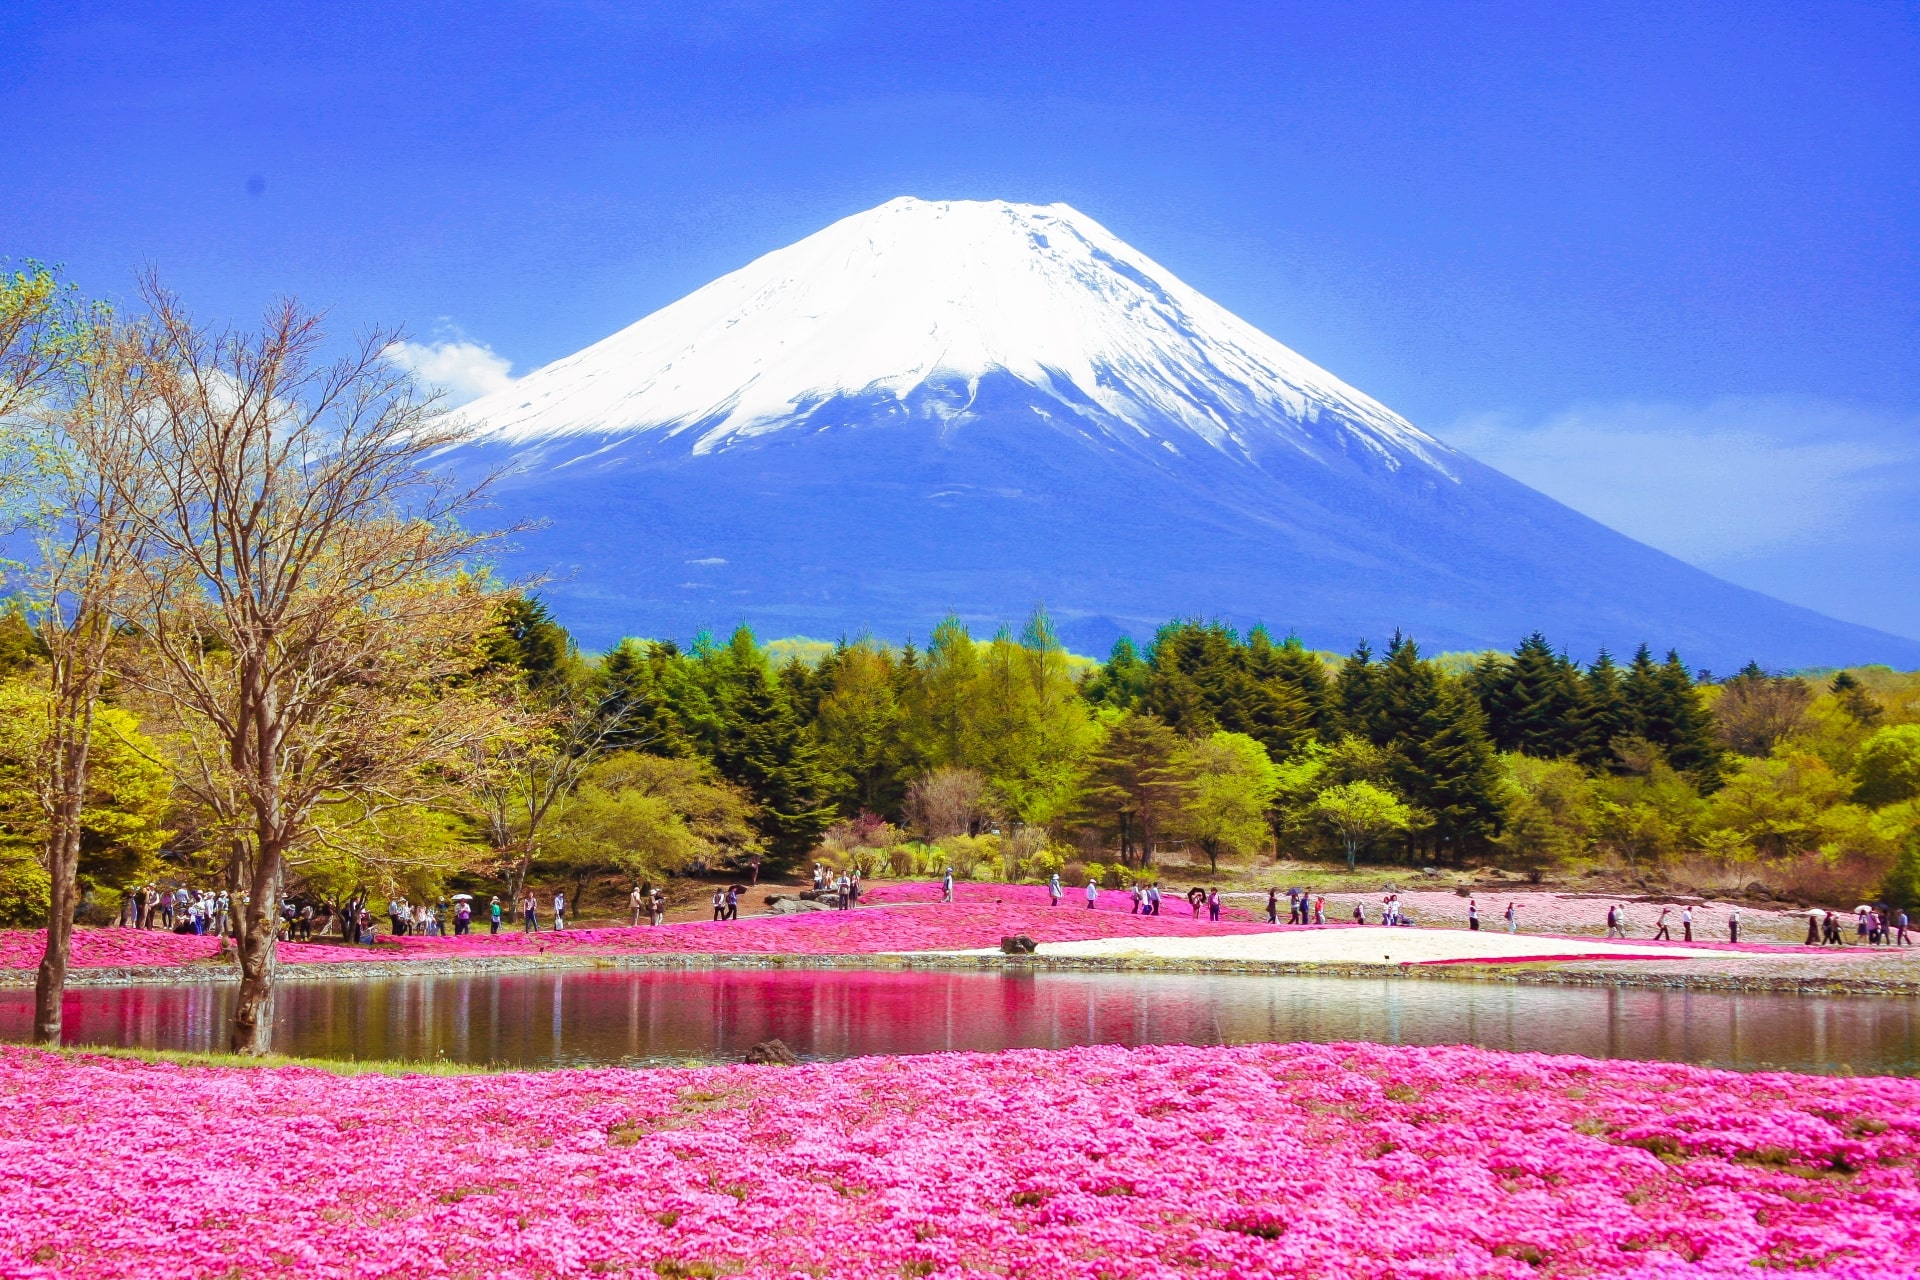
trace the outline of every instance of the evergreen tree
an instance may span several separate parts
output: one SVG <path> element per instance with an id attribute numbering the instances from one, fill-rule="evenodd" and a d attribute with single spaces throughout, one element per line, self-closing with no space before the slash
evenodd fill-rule
<path id="1" fill-rule="evenodd" d="M 1291 634 L 1275 651 L 1276 677 L 1300 695 L 1311 718 L 1311 726 L 1315 735 L 1323 740 L 1333 740 L 1339 732 L 1332 687 L 1327 675 L 1326 668 L 1319 656 L 1307 650 L 1297 636 Z"/>
<path id="2" fill-rule="evenodd" d="M 1139 653 L 1130 637 L 1123 635 L 1114 642 L 1108 661 L 1088 678 L 1083 687 L 1084 696 L 1092 705 L 1120 711 L 1133 711 L 1145 698 L 1152 676 L 1152 669 Z"/>
<path id="3" fill-rule="evenodd" d="M 1646 735 L 1663 747 L 1673 767 L 1691 776 L 1705 793 L 1720 785 L 1724 767 L 1723 753 L 1713 737 L 1711 721 L 1691 675 L 1675 651 L 1670 650 L 1658 673 L 1658 717 L 1665 739 L 1655 738 L 1651 731 Z"/>
<path id="4" fill-rule="evenodd" d="M 696 660 L 705 667 L 718 715 L 719 733 L 712 756 L 723 777 L 745 788 L 758 807 L 754 821 L 776 866 L 790 866 L 811 851 L 823 831 L 838 815 L 830 801 L 838 782 L 807 727 L 803 725 L 747 627 L 740 627 L 725 648 L 697 645 Z"/>
<path id="5" fill-rule="evenodd" d="M 1236 658 L 1236 638 L 1223 624 L 1184 620 L 1160 628 L 1150 652 L 1152 674 L 1142 708 L 1185 736 L 1200 736 L 1224 729 L 1243 731 L 1251 717 L 1245 677 Z"/>
<path id="6" fill-rule="evenodd" d="M 1537 630 L 1522 641 L 1509 661 L 1495 672 L 1476 669 L 1474 682 L 1486 716 L 1488 734 L 1499 751 L 1516 751 L 1542 760 L 1577 754 L 1580 746 L 1577 716 L 1580 703 L 1580 688 L 1577 670 L 1564 654 L 1556 653 Z"/>
<path id="7" fill-rule="evenodd" d="M 1581 681 L 1577 718 L 1578 758 L 1583 765 L 1595 769 L 1615 769 L 1619 764 L 1613 749 L 1614 743 L 1638 732 L 1626 694 L 1623 676 L 1607 651 L 1603 647 Z"/>
<path id="8" fill-rule="evenodd" d="M 1282 758 L 1313 737 L 1319 726 L 1320 710 L 1296 681 L 1297 674 L 1284 657 L 1284 648 L 1274 645 L 1264 628 L 1256 627 L 1250 632 L 1246 643 L 1236 654 L 1242 677 L 1237 730 L 1259 741 L 1272 758 Z"/>
<path id="9" fill-rule="evenodd" d="M 505 597 L 497 608 L 495 625 L 483 639 L 483 648 L 491 665 L 513 668 L 522 674 L 529 686 L 539 688 L 566 676 L 574 658 L 572 642 L 566 631 L 553 619 L 543 602 L 531 595 L 516 594 Z"/>
<path id="10" fill-rule="evenodd" d="M 1379 672 L 1367 641 L 1362 639 L 1343 663 L 1336 677 L 1333 691 L 1334 713 L 1341 731 L 1367 740 L 1377 745 L 1385 745 L 1377 720 Z"/>
<path id="11" fill-rule="evenodd" d="M 606 746 L 609 751 L 639 750 L 658 755 L 684 758 L 701 754 L 700 741 L 711 741 L 715 734 L 698 726 L 713 717 L 687 668 L 686 659 L 672 641 L 645 641 L 629 638 L 621 640 L 602 658 L 599 670 L 601 717 L 611 727 Z"/>
<path id="12" fill-rule="evenodd" d="M 1168 772 L 1182 739 L 1153 716 L 1128 714 L 1109 727 L 1089 755 L 1077 784 L 1071 816 L 1117 838 L 1123 863 L 1143 867 L 1151 863 L 1154 844 L 1164 819 L 1178 803 L 1177 789 L 1168 781 Z"/>
<path id="13" fill-rule="evenodd" d="M 1400 774 L 1408 796 L 1427 814 L 1428 834 L 1455 858 L 1478 850 L 1500 832 L 1502 813 L 1502 780 L 1497 757 L 1487 737 L 1477 701 L 1464 688 L 1443 685 L 1440 696 L 1399 749 L 1407 764 Z"/>
<path id="14" fill-rule="evenodd" d="M 1848 671 L 1837 672 L 1830 683 L 1829 690 L 1835 697 L 1843 711 L 1862 725 L 1871 727 L 1879 723 L 1883 710 L 1868 688 Z"/>

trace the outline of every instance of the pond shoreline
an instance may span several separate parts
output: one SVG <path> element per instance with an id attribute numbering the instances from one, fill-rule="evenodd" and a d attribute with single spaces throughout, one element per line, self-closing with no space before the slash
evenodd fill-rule
<path id="1" fill-rule="evenodd" d="M 821 970 L 1230 974 L 1593 987 L 1686 991 L 1920 998 L 1920 974 L 1866 977 L 1792 971 L 1770 958 L 1739 959 L 1751 967 L 1737 972 L 1705 972 L 1676 961 L 1541 961 L 1510 963 L 1385 964 L 1157 958 L 1148 956 L 1081 957 L 956 954 L 857 954 L 835 955 L 676 953 L 643 955 L 381 960 L 282 965 L 279 982 L 344 982 L 406 978 L 636 970 Z M 211 962 L 180 966 L 106 967 L 69 972 L 69 987 L 104 987 L 235 983 L 240 975 L 231 963 Z M 32 987 L 35 975 L 32 970 L 0 970 L 0 988 Z"/>

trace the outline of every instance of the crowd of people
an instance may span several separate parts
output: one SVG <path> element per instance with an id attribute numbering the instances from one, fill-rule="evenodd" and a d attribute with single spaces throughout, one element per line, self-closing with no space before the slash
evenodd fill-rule
<path id="1" fill-rule="evenodd" d="M 462 936 L 472 933 L 477 913 L 493 935 L 514 919 L 527 934 L 543 928 L 541 899 L 528 888 L 516 899 L 493 896 L 476 912 L 476 898 L 463 892 L 432 902 L 411 903 L 403 894 L 388 899 L 385 912 L 388 936 Z M 117 926 L 199 935 L 233 936 L 236 898 L 226 890 L 148 884 L 132 885 L 123 893 Z M 281 904 L 279 937 L 297 941 L 332 938 L 369 945 L 380 936 L 370 897 L 360 893 L 342 902 L 290 895 Z M 1863 904 L 1852 914 L 1857 945 L 1905 947 L 1914 945 L 1905 908 Z M 1283 892 L 1275 886 L 1267 891 L 1266 922 L 1279 925 L 1283 897 L 1288 925 L 1326 925 L 1327 897 L 1298 887 Z M 817 862 L 812 868 L 812 897 L 843 911 L 859 905 L 862 879 L 856 870 L 833 871 Z M 1655 940 L 1695 941 L 1694 906 L 1661 904 L 1649 934 Z M 1807 912 L 1806 946 L 1848 946 L 1843 914 L 1816 907 Z M 631 924 L 663 925 L 667 917 L 666 895 L 651 884 L 635 886 L 629 896 Z M 1130 914 L 1160 915 L 1164 895 L 1157 881 L 1129 885 Z M 711 903 L 714 921 L 737 920 L 745 887 L 735 884 L 714 888 Z M 1185 895 L 1193 918 L 1222 919 L 1221 891 L 1195 887 Z M 1388 892 L 1379 900 L 1378 923 L 1384 926 L 1412 926 L 1399 893 Z M 569 926 L 570 906 L 564 889 L 553 893 L 544 927 L 562 931 Z M 1611 904 L 1605 915 L 1606 937 L 1623 940 L 1630 938 L 1626 905 Z M 1729 905 L 1723 918 L 1728 941 L 1739 943 L 1742 923 L 1738 907 Z M 1509 900 L 1502 914 L 1506 933 L 1519 933 L 1520 903 Z M 1057 872 L 1047 883 L 1050 905 L 1058 907 L 1068 891 Z M 1466 927 L 1477 932 L 1482 924 L 1477 898 L 1466 903 Z M 941 880 L 941 901 L 955 901 L 955 874 L 950 867 Z M 1084 887 L 1085 908 L 1096 909 L 1100 887 L 1090 880 Z M 1369 922 L 1365 902 L 1355 901 L 1350 921 L 1363 926 Z"/>

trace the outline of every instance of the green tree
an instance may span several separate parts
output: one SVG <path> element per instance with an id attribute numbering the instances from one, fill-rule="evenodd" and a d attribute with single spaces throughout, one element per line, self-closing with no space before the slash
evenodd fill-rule
<path id="1" fill-rule="evenodd" d="M 1512 752 L 1500 757 L 1507 788 L 1507 800 L 1501 832 L 1495 843 L 1511 865 L 1537 882 L 1547 868 L 1574 860 L 1586 852 L 1592 815 L 1592 783 L 1584 771 L 1570 760 L 1544 760 Z"/>
<path id="2" fill-rule="evenodd" d="M 749 629 L 740 627 L 726 646 L 696 645 L 695 660 L 719 721 L 719 735 L 711 756 L 723 777 L 744 787 L 757 806 L 756 825 L 776 866 L 790 866 L 809 852 L 827 826 L 839 815 L 830 800 L 839 783 L 808 727 L 798 717 Z"/>
<path id="3" fill-rule="evenodd" d="M 1170 728 L 1152 716 L 1127 714 L 1110 723 L 1087 757 L 1077 785 L 1071 816 L 1117 838 L 1122 863 L 1143 868 L 1151 863 L 1155 839 L 1169 810 L 1177 806 L 1178 796 L 1166 780 L 1182 741 Z"/>
<path id="4" fill-rule="evenodd" d="M 1087 679 L 1083 687 L 1084 696 L 1091 705 L 1123 712 L 1135 710 L 1146 696 L 1152 677 L 1152 668 L 1141 656 L 1131 638 L 1123 635 L 1114 642 L 1108 660 Z"/>
<path id="5" fill-rule="evenodd" d="M 1884 710 L 1868 688 L 1850 672 L 1843 670 L 1835 674 L 1829 685 L 1829 691 L 1835 698 L 1844 712 L 1860 724 L 1870 727 L 1880 723 Z"/>
<path id="6" fill-rule="evenodd" d="M 589 875 L 615 870 L 637 880 L 659 877 L 682 868 L 698 858 L 756 851 L 760 845 L 751 802 L 743 790 L 721 780 L 706 762 L 625 752 L 607 758 L 587 770 L 576 792 L 555 819 L 547 842 L 556 862 L 574 872 L 577 886 Z"/>
<path id="7" fill-rule="evenodd" d="M 1505 664 L 1475 667 L 1475 681 L 1491 741 L 1497 749 L 1547 759 L 1576 755 L 1579 747 L 1580 684 L 1577 670 L 1564 654 L 1556 653 L 1538 631 L 1525 638 Z"/>
<path id="8" fill-rule="evenodd" d="M 1626 694 L 1623 676 L 1606 649 L 1602 648 L 1580 682 L 1576 727 L 1577 757 L 1582 765 L 1595 770 L 1614 770 L 1621 766 L 1615 746 L 1639 732 Z"/>
<path id="9" fill-rule="evenodd" d="M 1920 909 L 1920 839 L 1910 839 L 1901 847 L 1881 886 L 1881 894 L 1888 902 L 1911 909 Z"/>
<path id="10" fill-rule="evenodd" d="M 845 781 L 838 798 L 841 810 L 848 812 L 898 813 L 912 761 L 906 756 L 904 715 L 899 701 L 893 661 L 886 651 L 864 639 L 839 651 L 827 667 L 827 686 L 816 707 L 815 729 L 828 762 Z"/>
<path id="11" fill-rule="evenodd" d="M 115 895 L 154 872 L 154 859 L 170 833 L 165 825 L 172 806 L 169 773 L 157 760 L 161 748 L 143 733 L 135 716 L 121 707 L 97 706 L 92 722 L 87 785 L 81 816 L 77 877 L 82 894 Z M 49 696 L 44 684 L 31 675 L 0 681 L 0 924 L 23 925 L 44 922 L 50 882 L 44 862 L 48 817 L 43 799 L 45 735 Z"/>
<path id="12" fill-rule="evenodd" d="M 1179 802 L 1173 819 L 1179 833 L 1198 844 L 1208 856 L 1210 869 L 1217 873 L 1219 857 L 1256 853 L 1269 838 L 1268 810 L 1280 787 L 1279 773 L 1261 742 L 1247 735 L 1222 731 L 1184 744 L 1176 751 L 1168 772 L 1178 789 Z"/>
<path id="13" fill-rule="evenodd" d="M 1896 724 L 1878 729 L 1861 747 L 1852 770 L 1855 783 L 1853 798 L 1861 804 L 1878 807 L 1920 797 L 1920 724 Z"/>
<path id="14" fill-rule="evenodd" d="M 1067 809 L 1084 756 L 1098 735 L 1092 716 L 1073 681 L 1065 654 L 1043 612 L 1036 612 L 1018 641 L 1003 633 L 984 648 L 966 714 L 962 763 L 983 772 L 1008 816 L 1022 824 L 1045 824 Z"/>
<path id="15" fill-rule="evenodd" d="M 1406 830 L 1415 819 L 1412 810 L 1388 789 L 1368 782 L 1358 781 L 1327 788 L 1315 798 L 1313 809 L 1344 847 L 1348 869 L 1354 870 L 1359 852 L 1384 835 Z"/>

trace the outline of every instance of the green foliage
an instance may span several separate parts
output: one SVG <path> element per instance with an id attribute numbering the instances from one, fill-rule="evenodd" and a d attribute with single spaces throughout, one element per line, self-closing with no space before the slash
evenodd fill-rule
<path id="1" fill-rule="evenodd" d="M 1861 746 L 1853 768 L 1855 783 L 1853 798 L 1861 804 L 1877 807 L 1920 797 L 1920 724 L 1897 724 L 1880 728 Z"/>
<path id="2" fill-rule="evenodd" d="M 612 868 L 638 881 L 658 877 L 686 866 L 696 859 L 751 852 L 759 847 L 752 802 L 742 790 L 721 780 L 706 762 L 629 752 L 611 756 L 588 769 L 573 797 L 555 818 L 546 840 L 551 862 L 577 873 L 596 874 Z"/>
<path id="3" fill-rule="evenodd" d="M 1881 895 L 1890 903 L 1914 910 L 1920 908 L 1920 839 L 1908 841 L 1899 851 L 1881 886 Z"/>
<path id="4" fill-rule="evenodd" d="M 1280 789 L 1280 774 L 1261 742 L 1244 734 L 1221 731 L 1186 743 L 1176 750 L 1169 768 L 1179 798 L 1173 824 L 1179 833 L 1198 844 L 1208 857 L 1210 869 L 1217 871 L 1220 857 L 1246 855 L 1258 851 L 1269 839 L 1268 811 Z"/>
<path id="5" fill-rule="evenodd" d="M 117 706 L 98 707 L 90 744 L 90 780 L 83 813 L 79 874 L 82 886 L 113 895 L 154 871 L 154 860 L 167 837 L 171 796 L 168 773 L 157 761 L 160 746 L 144 736 L 135 717 Z M 44 739 L 49 723 L 48 694 L 32 675 L 0 681 L 0 910 L 13 913 L 0 918 L 17 924 L 44 921 L 48 880 L 42 859 L 47 822 L 38 790 Z"/>
<path id="6" fill-rule="evenodd" d="M 1179 798 L 1172 782 L 1173 762 L 1183 740 L 1167 726 L 1153 716 L 1128 714 L 1106 725 L 1096 746 L 1090 752 L 1077 783 L 1077 800 L 1072 817 L 1117 840 L 1120 861 L 1127 866 L 1144 866 L 1149 861 L 1156 838 L 1169 812 L 1177 808 Z"/>
<path id="7" fill-rule="evenodd" d="M 1355 867 L 1358 853 L 1381 836 L 1408 828 L 1414 820 L 1413 811 L 1388 789 L 1366 781 L 1354 781 L 1327 788 L 1316 796 L 1312 808 L 1317 817 L 1326 824 L 1344 848 L 1349 871 Z"/>

